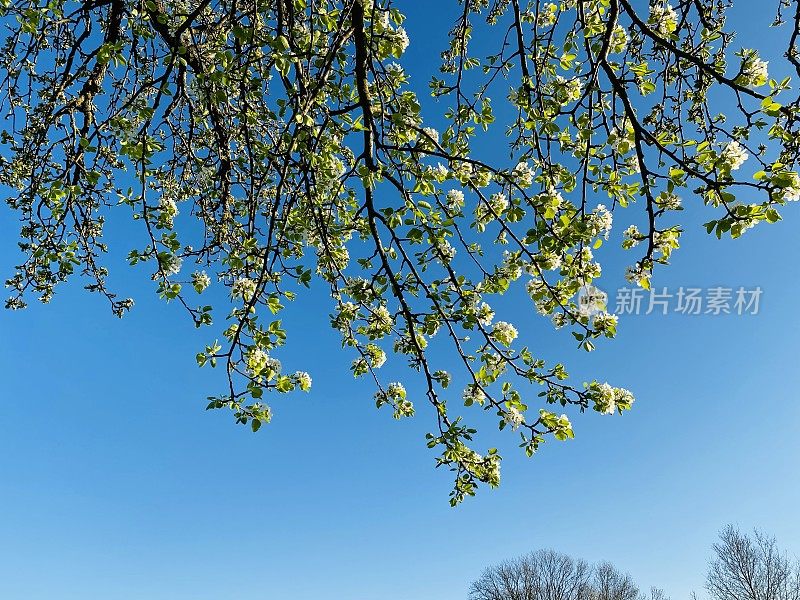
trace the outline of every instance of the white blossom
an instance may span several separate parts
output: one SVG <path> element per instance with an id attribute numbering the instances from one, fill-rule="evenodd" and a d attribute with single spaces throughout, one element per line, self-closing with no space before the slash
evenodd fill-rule
<path id="1" fill-rule="evenodd" d="M 260 347 L 252 346 L 247 355 L 247 366 L 248 370 L 253 377 L 260 375 L 267 368 L 269 359 L 270 357 Z"/>
<path id="2" fill-rule="evenodd" d="M 484 326 L 490 326 L 495 314 L 494 312 L 488 304 L 483 302 L 476 312 L 477 318 L 479 323 Z"/>
<path id="3" fill-rule="evenodd" d="M 466 404 L 470 404 L 474 403 L 477 404 L 482 405 L 486 398 L 486 396 L 482 389 L 476 384 L 470 384 L 464 389 L 462 397 Z"/>
<path id="4" fill-rule="evenodd" d="M 516 430 L 519 426 L 523 424 L 525 420 L 524 415 L 516 408 L 512 406 L 505 410 L 503 417 L 506 423 L 507 423 L 511 426 L 512 430 Z"/>
<path id="5" fill-rule="evenodd" d="M 607 240 L 613 224 L 613 214 L 603 205 L 601 204 L 597 206 L 592 215 L 592 228 L 596 235 L 600 233 L 604 234 Z"/>
<path id="6" fill-rule="evenodd" d="M 681 207 L 681 199 L 675 193 L 665 192 L 660 193 L 655 199 L 656 203 L 658 206 L 667 210 L 679 210 Z"/>
<path id="7" fill-rule="evenodd" d="M 178 274 L 182 267 L 182 258 L 179 257 L 171 253 L 166 253 L 159 256 L 160 267 L 166 277 Z"/>
<path id="8" fill-rule="evenodd" d="M 441 240 L 436 246 L 439 253 L 440 258 L 442 262 L 446 264 L 451 262 L 454 258 L 456 254 L 456 248 L 451 245 L 448 240 Z"/>
<path id="9" fill-rule="evenodd" d="M 437 163 L 431 170 L 435 178 L 439 181 L 443 181 L 447 178 L 449 174 L 449 170 L 445 165 L 441 163 Z"/>
<path id="10" fill-rule="evenodd" d="M 406 391 L 402 383 L 396 382 L 391 382 L 387 387 L 386 393 L 389 398 L 394 399 L 401 399 L 406 397 Z"/>
<path id="11" fill-rule="evenodd" d="M 623 235 L 624 237 L 622 246 L 626 249 L 632 248 L 639 244 L 644 238 L 643 234 L 639 230 L 637 226 L 632 224 L 624 231 Z"/>
<path id="12" fill-rule="evenodd" d="M 518 186 L 525 188 L 530 187 L 533 183 L 533 179 L 534 175 L 533 171 L 527 162 L 528 161 L 520 161 L 515 167 L 512 172 Z"/>
<path id="13" fill-rule="evenodd" d="M 768 62 L 760 59 L 756 50 L 744 50 L 744 56 L 741 69 L 740 81 L 745 85 L 753 87 L 759 87 L 767 83 L 769 78 L 768 71 Z"/>
<path id="14" fill-rule="evenodd" d="M 306 372 L 302 371 L 297 371 L 294 376 L 297 382 L 298 387 L 303 391 L 309 391 L 312 385 L 312 379 L 310 375 Z"/>
<path id="15" fill-rule="evenodd" d="M 458 213 L 463 206 L 465 200 L 463 191 L 455 189 L 450 189 L 446 195 L 448 212 L 452 214 Z"/>
<path id="16" fill-rule="evenodd" d="M 159 207 L 161 211 L 170 221 L 179 214 L 179 211 L 177 205 L 173 199 L 161 195 L 159 202 Z"/>
<path id="17" fill-rule="evenodd" d="M 650 15 L 648 23 L 662 36 L 668 36 L 674 32 L 677 28 L 677 15 L 673 7 L 668 2 L 654 4 L 650 9 Z"/>
<path id="18" fill-rule="evenodd" d="M 628 282 L 636 284 L 643 287 L 648 285 L 652 274 L 650 270 L 645 267 L 640 263 L 635 264 L 637 265 L 627 267 L 625 277 Z"/>
<path id="19" fill-rule="evenodd" d="M 609 45 L 609 53 L 613 54 L 622 52 L 626 49 L 628 42 L 628 36 L 624 26 L 618 25 L 614 28 Z"/>
<path id="20" fill-rule="evenodd" d="M 242 299 L 249 302 L 255 293 L 256 289 L 256 282 L 249 278 L 243 277 L 237 279 L 233 284 L 231 290 L 231 297 Z"/>
<path id="21" fill-rule="evenodd" d="M 211 279 L 205 271 L 197 271 L 192 274 L 192 284 L 195 290 L 199 293 L 201 293 L 211 285 Z"/>
<path id="22" fill-rule="evenodd" d="M 502 321 L 498 321 L 494 326 L 492 332 L 492 337 L 502 343 L 503 345 L 508 346 L 516 339 L 518 333 L 515 327 L 510 323 Z"/>
<path id="23" fill-rule="evenodd" d="M 393 319 L 391 314 L 385 306 L 380 305 L 374 309 L 367 319 L 368 323 L 367 331 L 370 336 L 375 337 L 381 337 L 389 333 L 393 324 Z"/>
<path id="24" fill-rule="evenodd" d="M 568 321 L 567 315 L 561 312 L 554 312 L 551 317 L 553 324 L 556 329 L 560 329 L 566 325 Z"/>
<path id="25" fill-rule="evenodd" d="M 791 172 L 790 175 L 792 181 L 790 185 L 781 189 L 782 197 L 784 201 L 796 201 L 800 200 L 800 176 L 795 172 Z"/>
<path id="26" fill-rule="evenodd" d="M 604 312 L 594 314 L 593 321 L 594 328 L 608 337 L 612 337 L 618 324 L 618 316 Z"/>
<path id="27" fill-rule="evenodd" d="M 398 27 L 394 32 L 393 37 L 395 42 L 399 45 L 401 49 L 401 53 L 406 51 L 408 47 L 410 42 L 407 33 L 404 28 Z"/>
<path id="28" fill-rule="evenodd" d="M 439 141 L 439 133 L 436 129 L 429 127 L 425 127 L 421 129 L 426 135 L 436 143 L 440 142 Z"/>
<path id="29" fill-rule="evenodd" d="M 504 193 L 498 192 L 490 196 L 487 202 L 483 202 L 478 205 L 475 210 L 475 215 L 477 220 L 482 223 L 487 223 L 492 221 L 501 216 L 504 211 L 508 208 L 508 198 Z"/>
<path id="30" fill-rule="evenodd" d="M 742 166 L 749 156 L 745 150 L 738 141 L 732 140 L 725 146 L 721 154 L 721 158 L 724 163 L 729 166 L 730 170 L 736 170 Z"/>
<path id="31" fill-rule="evenodd" d="M 386 360 L 386 354 L 383 349 L 378 346 L 374 344 L 368 344 L 365 350 L 366 353 L 371 366 L 374 368 L 379 368 L 385 364 Z"/>
<path id="32" fill-rule="evenodd" d="M 538 14 L 536 23 L 538 27 L 547 27 L 551 26 L 555 23 L 558 8 L 556 4 L 552 3 L 547 3 L 542 5 Z"/>

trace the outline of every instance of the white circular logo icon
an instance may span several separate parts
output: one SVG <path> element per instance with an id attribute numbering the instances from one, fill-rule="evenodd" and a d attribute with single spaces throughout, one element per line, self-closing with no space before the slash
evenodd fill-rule
<path id="1" fill-rule="evenodd" d="M 584 316 L 590 316 L 605 311 L 607 300 L 607 294 L 595 286 L 589 285 L 584 285 L 579 290 L 577 294 L 577 301 L 579 313 Z"/>

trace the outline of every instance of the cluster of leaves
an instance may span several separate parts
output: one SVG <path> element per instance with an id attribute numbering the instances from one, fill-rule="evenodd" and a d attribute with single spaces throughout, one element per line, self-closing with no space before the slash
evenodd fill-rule
<path id="1" fill-rule="evenodd" d="M 597 338 L 615 336 L 616 316 L 581 312 L 574 295 L 602 273 L 592 253 L 608 237 L 615 209 L 639 202 L 648 226 L 627 228 L 623 247 L 644 249 L 627 276 L 647 288 L 655 263 L 666 263 L 680 240 L 681 191 L 717 209 L 707 230 L 736 237 L 760 221 L 776 222 L 780 205 L 799 198 L 797 100 L 787 100 L 790 79 L 772 80 L 756 50 L 732 48 L 732 35 L 725 30 L 725 0 L 634 3 L 629 0 L 564 0 L 552 3 L 515 0 L 463 0 L 430 93 L 446 106 L 443 128 L 428 127 L 401 58 L 409 42 L 401 7 L 388 0 L 54 0 L 2 0 L 3 52 L 0 58 L 0 103 L 5 116 L 0 183 L 11 190 L 7 203 L 20 214 L 23 262 L 9 281 L 9 308 L 21 308 L 30 294 L 49 302 L 57 284 L 78 273 L 122 315 L 134 303 L 109 291 L 102 261 L 104 219 L 126 212 L 142 227 L 142 245 L 130 249 L 129 262 L 149 264 L 160 296 L 181 303 L 198 327 L 213 325 L 216 311 L 224 310 L 225 331 L 196 356 L 199 364 L 225 368 L 227 391 L 210 399 L 209 408 L 227 408 L 255 430 L 272 417 L 263 393 L 310 389 L 311 377 L 303 371 L 286 371 L 273 354 L 288 339 L 279 314 L 305 287 L 327 285 L 332 299 L 331 323 L 353 356 L 353 374 L 375 379 L 377 406 L 390 406 L 396 419 L 415 414 L 402 382 L 384 383 L 378 373 L 388 354 L 400 355 L 422 377 L 437 423 L 428 445 L 441 450 L 438 462 L 454 471 L 453 505 L 474 492 L 479 483 L 499 484 L 500 455 L 494 448 L 480 454 L 471 447 L 475 430 L 456 413 L 459 404 L 494 412 L 500 426 L 518 431 L 529 456 L 548 438 L 572 438 L 571 420 L 550 410 L 555 405 L 612 414 L 631 408 L 631 393 L 596 381 L 574 387 L 563 364 L 549 365 L 517 341 L 515 325 L 495 318 L 492 299 L 523 282 L 537 310 L 572 332 L 581 347 L 591 351 Z M 509 155 L 492 165 L 474 152 L 487 128 L 506 127 Z M 425 348 L 436 337 L 453 350 L 443 363 L 460 365 L 459 374 L 439 369 Z M 487 56 L 473 56 L 470 43 L 477 32 L 499 48 Z M 786 65 L 800 72 L 795 44 L 800 19 L 794 18 Z M 212 302 L 213 288 L 225 288 L 229 300 Z M 776 26 L 791 3 L 782 0 Z"/>

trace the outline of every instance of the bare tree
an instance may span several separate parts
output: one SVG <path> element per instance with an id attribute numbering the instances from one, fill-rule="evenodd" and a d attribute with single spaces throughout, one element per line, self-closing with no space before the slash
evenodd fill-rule
<path id="1" fill-rule="evenodd" d="M 540 550 L 522 557 L 487 568 L 478 580 L 470 586 L 470 600 L 583 600 L 588 597 L 586 593 L 589 588 L 592 570 L 586 562 L 552 550 Z"/>
<path id="2" fill-rule="evenodd" d="M 552 550 L 540 550 L 525 556 L 486 569 L 478 580 L 470 586 L 470 600 L 668 600 L 661 590 L 652 589 L 649 596 L 641 592 L 629 575 L 621 573 L 612 564 L 605 562 L 592 567 L 586 562 Z"/>
<path id="3" fill-rule="evenodd" d="M 603 562 L 595 567 L 592 587 L 593 589 L 592 600 L 637 600 L 642 597 L 638 588 L 628 574 L 621 573 L 611 564 L 607 562 Z"/>
<path id="4" fill-rule="evenodd" d="M 715 557 L 711 563 L 706 581 L 706 588 L 713 600 L 800 600 L 800 564 L 778 549 L 775 538 L 756 530 L 752 536 L 742 533 L 733 526 L 729 526 L 721 532 L 719 542 L 714 545 Z"/>

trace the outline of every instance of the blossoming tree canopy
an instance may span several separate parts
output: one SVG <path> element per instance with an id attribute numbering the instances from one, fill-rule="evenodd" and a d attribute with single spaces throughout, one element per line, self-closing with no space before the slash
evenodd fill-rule
<path id="1" fill-rule="evenodd" d="M 600 381 L 572 384 L 564 365 L 548 364 L 522 342 L 508 316 L 496 315 L 491 303 L 513 286 L 524 285 L 536 309 L 590 350 L 598 338 L 615 336 L 616 316 L 581 313 L 574 295 L 602 273 L 592 253 L 610 233 L 613 215 L 625 232 L 623 246 L 632 251 L 628 280 L 647 288 L 653 272 L 679 245 L 682 209 L 707 212 L 709 233 L 736 237 L 760 222 L 777 222 L 781 205 L 798 199 L 798 104 L 787 79 L 772 79 L 758 49 L 738 47 L 725 19 L 728 2 L 713 0 L 562 0 L 452 0 L 455 19 L 429 92 L 438 102 L 416 92 L 403 54 L 409 44 L 401 0 L 1 0 L 5 41 L 0 66 L 3 123 L 0 177 L 9 205 L 19 215 L 21 263 L 8 281 L 8 308 L 22 308 L 32 295 L 49 302 L 57 284 L 77 274 L 121 316 L 134 305 L 108 287 L 103 259 L 108 247 L 123 248 L 132 264 L 148 264 L 160 296 L 181 304 L 197 326 L 209 328 L 209 344 L 196 355 L 200 366 L 222 367 L 224 391 L 210 398 L 209 408 L 226 408 L 255 431 L 272 417 L 264 393 L 310 389 L 311 376 L 277 361 L 275 350 L 292 339 L 281 323 L 281 310 L 308 286 L 329 288 L 331 324 L 341 337 L 355 376 L 374 378 L 376 403 L 400 418 L 412 416 L 421 399 L 433 406 L 428 444 L 455 474 L 452 504 L 474 493 L 479 483 L 498 485 L 500 454 L 475 447 L 473 421 L 477 408 L 514 433 L 529 456 L 546 440 L 574 436 L 568 412 L 620 413 L 633 405 L 629 391 Z M 799 73 L 797 2 L 776 0 L 776 29 L 788 41 L 785 64 L 773 70 Z M 402 382 L 385 382 L 380 374 L 388 355 L 408 362 L 428 392 L 411 398 Z M 486 129 L 506 133 L 509 159 L 484 160 L 479 150 Z M 105 220 L 134 219 L 129 239 L 103 239 Z M 434 337 L 451 348 L 452 356 L 430 355 L 425 349 Z M 488 55 L 472 51 L 477 34 Z"/>

